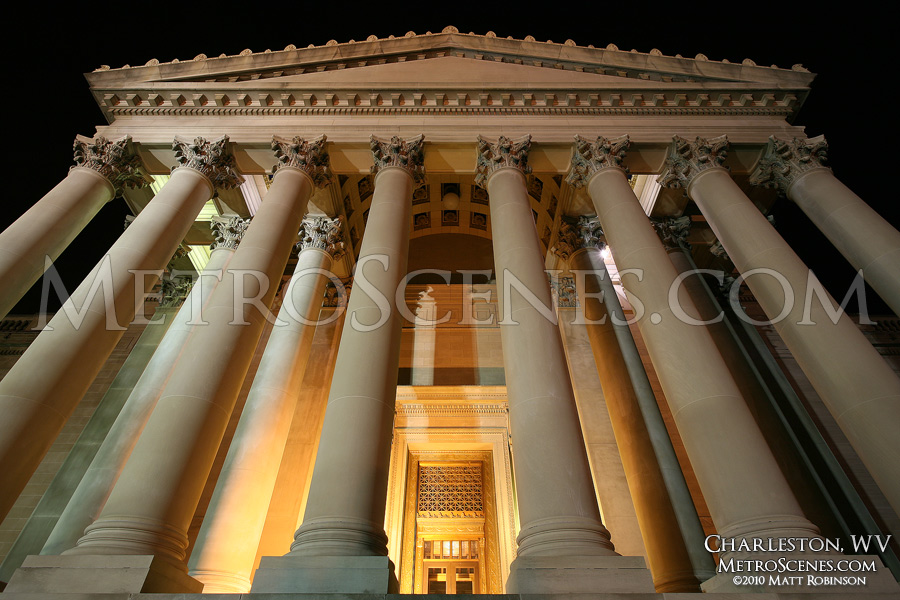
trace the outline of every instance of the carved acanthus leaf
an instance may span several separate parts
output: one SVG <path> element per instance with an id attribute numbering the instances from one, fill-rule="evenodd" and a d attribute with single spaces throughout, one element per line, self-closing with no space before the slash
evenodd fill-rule
<path id="1" fill-rule="evenodd" d="M 650 220 L 657 234 L 667 250 L 679 248 L 684 249 L 690 249 L 690 245 L 687 240 L 690 232 L 691 224 L 691 219 L 689 215 L 676 218 L 655 218 Z"/>
<path id="2" fill-rule="evenodd" d="M 296 136 L 291 139 L 274 136 L 271 146 L 279 162 L 272 169 L 273 174 L 280 168 L 288 166 L 303 170 L 310 176 L 317 187 L 325 187 L 330 183 L 331 175 L 329 161 L 329 156 L 325 150 L 326 135 L 308 141 Z"/>
<path id="3" fill-rule="evenodd" d="M 607 245 L 605 236 L 598 217 L 594 217 L 580 216 L 576 227 L 578 234 L 578 244 L 577 248 L 596 248 L 603 250 Z"/>
<path id="4" fill-rule="evenodd" d="M 215 188 L 230 189 L 237 187 L 243 183 L 243 179 L 235 169 L 235 162 L 228 136 L 224 136 L 216 140 L 209 141 L 202 137 L 198 137 L 191 141 L 184 140 L 176 137 L 173 143 L 173 148 L 179 167 L 185 167 L 193 169 L 205 176 L 211 181 Z"/>
<path id="5" fill-rule="evenodd" d="M 550 250 L 555 254 L 564 260 L 568 260 L 571 255 L 579 248 L 579 240 L 578 231 L 574 225 L 564 220 L 560 224 L 558 232 L 558 237 L 556 245 Z"/>
<path id="6" fill-rule="evenodd" d="M 250 224 L 251 219 L 245 219 L 238 217 L 233 217 L 229 218 L 214 218 L 210 223 L 215 241 L 210 248 L 213 250 L 223 248 L 236 250 Z"/>
<path id="7" fill-rule="evenodd" d="M 370 146 L 373 154 L 374 164 L 371 168 L 371 173 L 377 173 L 381 170 L 388 167 L 400 167 L 407 170 L 417 185 L 424 183 L 425 176 L 424 165 L 424 133 L 412 138 L 403 140 L 398 136 L 394 136 L 389 140 L 385 140 L 372 136 L 370 140 Z"/>
<path id="8" fill-rule="evenodd" d="M 163 308 L 176 307 L 182 303 L 189 293 L 194 283 L 194 278 L 184 275 L 177 275 L 179 276 L 165 277 L 160 280 L 160 294 L 161 298 L 159 306 Z"/>
<path id="9" fill-rule="evenodd" d="M 715 138 L 706 139 L 698 137 L 692 142 L 678 136 L 674 136 L 666 160 L 664 172 L 657 178 L 657 182 L 664 187 L 672 188 L 687 187 L 691 180 L 703 171 L 714 168 L 720 168 L 727 157 L 728 142 L 726 134 Z"/>
<path id="10" fill-rule="evenodd" d="M 486 188 L 488 179 L 493 172 L 499 169 L 510 167 L 519 169 L 524 175 L 531 174 L 531 168 L 527 161 L 531 143 L 531 135 L 526 135 L 513 140 L 501 135 L 496 143 L 491 143 L 478 135 L 478 153 L 475 180 L 476 185 Z"/>
<path id="11" fill-rule="evenodd" d="M 343 257 L 346 250 L 342 235 L 342 228 L 343 220 L 341 216 L 334 218 L 319 216 L 304 219 L 301 226 L 300 235 L 300 240 L 297 245 L 298 252 L 310 248 L 318 248 L 330 254 L 333 260 L 338 260 Z"/>
<path id="12" fill-rule="evenodd" d="M 93 138 L 77 135 L 73 143 L 74 159 L 77 167 L 90 168 L 105 177 L 115 187 L 117 195 L 121 195 L 123 187 L 133 188 L 140 188 L 149 184 L 153 181 L 141 171 L 142 163 L 140 158 L 135 154 L 130 136 L 125 136 L 115 141 L 111 141 L 104 137 L 99 135 Z"/>
<path id="13" fill-rule="evenodd" d="M 607 168 L 617 168 L 623 170 L 627 174 L 629 169 L 621 165 L 630 146 L 630 141 L 627 134 L 611 140 L 600 136 L 594 142 L 580 136 L 575 136 L 575 145 L 571 169 L 567 177 L 567 182 L 574 187 L 581 187 L 587 184 L 595 173 Z"/>
<path id="14" fill-rule="evenodd" d="M 804 140 L 798 138 L 788 141 L 770 136 L 765 153 L 750 178 L 750 184 L 776 189 L 785 194 L 792 183 L 807 172 L 818 169 L 829 169 L 827 155 L 828 145 L 823 135 Z"/>

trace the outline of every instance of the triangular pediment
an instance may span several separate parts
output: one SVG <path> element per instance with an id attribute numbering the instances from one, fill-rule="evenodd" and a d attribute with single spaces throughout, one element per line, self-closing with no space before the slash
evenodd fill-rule
<path id="1" fill-rule="evenodd" d="M 648 53 L 621 50 L 611 45 L 604 48 L 577 45 L 569 39 L 566 43 L 538 42 L 532 38 L 523 40 L 499 38 L 491 35 L 461 34 L 448 27 L 442 34 L 408 35 L 401 38 L 376 39 L 374 35 L 364 42 L 339 43 L 333 40 L 324 46 L 314 46 L 298 49 L 291 46 L 281 51 L 252 52 L 248 49 L 236 56 L 207 57 L 200 55 L 191 60 L 175 60 L 165 63 L 152 58 L 144 67 L 102 68 L 87 75 L 92 85 L 131 82 L 235 82 L 274 79 L 299 82 L 304 76 L 327 75 L 330 81 L 363 77 L 361 73 L 341 75 L 341 71 L 362 69 L 376 77 L 441 77 L 429 71 L 435 65 L 429 65 L 421 70 L 408 65 L 439 59 L 457 58 L 486 63 L 482 70 L 500 78 L 536 76 L 538 71 L 559 71 L 552 75 L 545 73 L 541 80 L 551 81 L 564 77 L 589 80 L 591 75 L 647 81 L 697 83 L 701 82 L 775 84 L 794 86 L 807 86 L 814 76 L 798 65 L 791 69 L 759 66 L 747 58 L 741 64 L 708 60 L 703 54 L 693 58 L 664 55 L 655 49 Z M 454 62 L 442 60 L 441 66 Z"/>

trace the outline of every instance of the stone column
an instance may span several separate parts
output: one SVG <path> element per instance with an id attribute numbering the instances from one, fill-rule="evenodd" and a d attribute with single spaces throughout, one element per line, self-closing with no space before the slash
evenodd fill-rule
<path id="1" fill-rule="evenodd" d="M 272 145 L 279 159 L 272 185 L 221 279 L 208 301 L 202 318 L 210 324 L 196 327 L 189 337 L 149 419 L 99 518 L 87 530 L 76 546 L 63 555 L 76 561 L 86 555 L 128 555 L 153 558 L 147 576 L 133 592 L 198 592 L 203 585 L 189 577 L 184 562 L 188 541 L 187 532 L 267 317 L 294 240 L 315 185 L 327 185 L 329 179 L 324 136 L 312 141 L 274 139 Z"/>
<path id="2" fill-rule="evenodd" d="M 245 593 L 250 591 L 251 576 L 258 547 L 299 395 L 330 269 L 334 259 L 340 259 L 344 252 L 344 244 L 341 240 L 342 218 L 310 217 L 303 221 L 297 264 L 277 318 L 284 324 L 276 324 L 269 338 L 192 553 L 189 562 L 189 574 L 204 584 L 204 593 Z"/>
<path id="3" fill-rule="evenodd" d="M 488 189 L 493 228 L 494 267 L 496 272 L 502 343 L 507 385 L 520 532 L 517 539 L 518 549 L 507 584 L 507 593 L 584 593 L 601 588 L 608 592 L 653 591 L 652 581 L 641 557 L 618 557 L 601 520 L 559 330 L 551 309 L 551 296 L 526 187 L 527 157 L 532 137 L 527 136 L 514 140 L 502 137 L 494 144 L 479 137 L 476 183 Z M 528 295 L 541 305 L 529 303 Z"/>
<path id="4" fill-rule="evenodd" d="M 577 277 L 580 305 L 594 351 L 595 360 L 610 417 L 632 495 L 657 592 L 698 592 L 700 583 L 716 574 L 712 556 L 703 548 L 704 533 L 653 391 L 601 253 L 607 242 L 597 218 L 580 217 L 576 226 L 566 225 L 560 231 L 560 240 L 566 242 L 563 254 L 568 256 L 569 268 Z"/>
<path id="5" fill-rule="evenodd" d="M 900 233 L 860 198 L 836 178 L 827 164 L 827 143 L 822 135 L 808 140 L 794 138 L 791 142 L 770 137 L 765 153 L 751 177 L 751 183 L 777 188 L 789 198 L 794 201 L 851 264 L 856 269 L 862 271 L 863 277 L 891 308 L 896 314 L 900 315 Z"/>
<path id="6" fill-rule="evenodd" d="M 169 316 L 173 322 L 129 395 L 127 400 L 65 508 L 40 553 L 54 556 L 74 547 L 86 528 L 99 516 L 148 420 L 193 328 L 191 322 L 203 322 L 202 308 L 219 281 L 249 222 L 238 217 L 210 224 L 217 230 L 217 240 L 208 263 L 177 313 Z"/>
<path id="7" fill-rule="evenodd" d="M 149 184 L 149 179 L 140 171 L 141 161 L 134 153 L 129 135 L 113 142 L 99 135 L 92 139 L 77 135 L 74 144 L 76 166 L 70 169 L 68 176 L 0 234 L 0 279 L 3 283 L 0 293 L 0 320 L 5 316 L 44 272 L 49 261 L 54 261 L 77 235 L 107 202 L 120 193 L 123 186 L 134 188 Z"/>
<path id="8" fill-rule="evenodd" d="M 0 383 L 0 458 L 0 519 L 5 515 L 35 469 L 64 423 L 99 371 L 160 274 L 215 187 L 235 187 L 242 179 L 235 173 L 227 136 L 213 142 L 198 138 L 192 143 L 176 140 L 174 146 L 180 166 L 173 171 L 171 178 L 115 243 L 107 254 L 77 289 Z"/>
<path id="9" fill-rule="evenodd" d="M 724 537 L 819 537 L 818 529 L 805 518 L 713 340 L 705 328 L 688 324 L 675 316 L 669 302 L 669 290 L 678 275 L 629 185 L 625 169 L 621 165 L 630 141 L 625 137 L 612 140 L 599 137 L 595 143 L 577 137 L 570 183 L 576 185 L 586 184 L 614 255 L 626 290 L 633 305 L 644 309 L 638 324 L 719 534 Z M 681 287 L 677 302 L 691 315 L 696 311 L 687 293 Z"/>
<path id="10" fill-rule="evenodd" d="M 727 138 L 723 137 L 707 140 L 699 138 L 693 143 L 676 136 L 671 147 L 665 172 L 660 176 L 660 183 L 672 187 L 684 187 L 706 217 L 712 229 L 739 271 L 747 277 L 747 283 L 781 337 L 895 510 L 900 511 L 900 437 L 896 435 L 896 425 L 900 420 L 900 379 L 847 316 L 837 310 L 835 301 L 822 289 L 825 305 L 817 298 L 804 299 L 810 294 L 809 285 L 821 286 L 811 272 L 734 182 L 722 164 L 727 153 Z M 764 272 L 752 275 L 757 268 Z"/>
<path id="11" fill-rule="evenodd" d="M 397 580 L 387 552 L 384 524 L 398 369 L 402 317 L 393 304 L 396 291 L 406 272 L 413 189 L 424 180 L 424 136 L 403 140 L 395 136 L 388 142 L 372 137 L 371 145 L 374 157 L 375 189 L 355 275 L 354 286 L 341 339 L 304 517 L 288 556 L 263 558 L 253 580 L 252 592 L 339 593 L 385 593 L 397 590 Z"/>

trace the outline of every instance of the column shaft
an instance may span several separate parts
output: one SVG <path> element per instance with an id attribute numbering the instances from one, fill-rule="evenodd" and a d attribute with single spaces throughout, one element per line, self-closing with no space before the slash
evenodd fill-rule
<path id="1" fill-rule="evenodd" d="M 93 380 L 143 301 L 143 294 L 150 291 L 157 279 L 139 271 L 160 273 L 189 229 L 195 217 L 213 191 L 209 178 L 190 168 L 178 168 L 164 187 L 113 245 L 105 257 L 77 289 L 0 383 L 0 411 L 5 417 L 0 423 L 0 460 L 5 466 L 0 473 L 0 517 L 5 515 L 35 469 L 64 423 Z M 81 324 L 73 323 L 66 314 L 81 309 Z M 105 282 L 100 291 L 91 288 L 98 282 Z"/>
<path id="2" fill-rule="evenodd" d="M 900 315 L 900 233 L 860 198 L 836 178 L 830 169 L 813 169 L 801 176 L 788 188 L 788 195 L 827 237 L 856 270 L 862 270 L 864 278 L 896 314 Z"/>
<path id="3" fill-rule="evenodd" d="M 387 556 L 384 521 L 399 359 L 401 316 L 392 306 L 395 293 L 406 273 L 413 179 L 404 168 L 386 167 L 377 173 L 373 198 L 348 308 L 348 320 L 343 329 L 305 513 L 302 526 L 296 532 L 289 556 Z"/>
<path id="4" fill-rule="evenodd" d="M 708 169 L 695 176 L 688 186 L 688 192 L 707 218 L 714 232 L 741 273 L 763 268 L 778 275 L 759 274 L 748 277 L 747 282 L 766 314 L 773 319 L 784 312 L 785 317 L 772 323 L 895 510 L 900 511 L 900 463 L 895 458 L 900 455 L 900 440 L 895 430 L 900 418 L 900 380 L 851 320 L 843 313 L 833 322 L 831 314 L 837 309 L 834 300 L 827 296 L 827 309 L 815 298 L 811 299 L 808 315 L 804 313 L 808 282 L 820 285 L 805 265 L 734 182 L 726 169 L 716 167 Z M 791 288 L 792 299 L 783 283 Z"/>
<path id="5" fill-rule="evenodd" d="M 176 314 L 168 316 L 172 323 L 131 392 L 127 400 L 65 508 L 41 551 L 45 555 L 59 554 L 75 546 L 87 527 L 99 516 L 147 421 L 179 357 L 192 328 L 189 322 L 203 318 L 198 310 L 203 306 L 222 276 L 222 272 L 234 252 L 226 247 L 213 250 L 209 262 Z"/>
<path id="6" fill-rule="evenodd" d="M 620 270 L 637 269 L 643 278 L 628 273 L 622 279 L 634 306 L 642 305 L 647 313 L 655 313 L 656 318 L 641 317 L 639 325 L 672 412 L 720 535 L 730 537 L 813 537 L 819 535 L 816 527 L 805 518 L 713 341 L 706 328 L 689 325 L 675 317 L 669 303 L 669 289 L 677 274 L 620 168 L 611 167 L 600 170 L 590 178 L 589 191 Z M 682 287 L 677 301 L 689 314 L 697 311 Z"/>
<path id="7" fill-rule="evenodd" d="M 517 168 L 501 168 L 490 175 L 488 186 L 493 227 L 494 258 L 499 302 L 502 307 L 501 336 L 507 385 L 520 526 L 517 556 L 615 555 L 609 534 L 601 521 L 558 327 L 535 308 L 520 293 L 507 288 L 509 277 L 514 277 L 545 306 L 551 306 L 551 297 L 529 202 L 524 174 Z"/>
<path id="8" fill-rule="evenodd" d="M 244 300 L 257 297 L 264 308 L 270 306 L 313 187 L 311 177 L 294 167 L 278 169 L 270 189 L 219 284 L 209 298 L 203 315 L 209 325 L 196 327 L 188 339 L 152 413 L 99 518 L 86 531 L 76 547 L 65 554 L 111 554 L 154 555 L 187 578 L 184 562 L 188 529 L 264 325 L 267 311 Z M 172 582 L 156 583 L 142 591 L 185 591 Z"/>
<path id="9" fill-rule="evenodd" d="M 115 194 L 114 186 L 98 172 L 84 167 L 74 167 L 63 180 L 5 230 L 0 235 L 0 281 L 4 282 L 0 296 L 0 319 L 5 316 L 44 272 L 47 259 L 54 261 L 85 226 Z"/>
<path id="10" fill-rule="evenodd" d="M 714 575 L 715 567 L 711 557 L 703 548 L 704 533 L 649 381 L 611 280 L 598 249 L 584 248 L 571 256 L 570 269 L 586 271 L 591 275 L 585 278 L 585 291 L 590 293 L 603 292 L 602 302 L 585 296 L 581 301 L 585 318 L 596 323 L 587 325 L 604 394 L 639 521 L 656 589 L 660 592 L 697 592 L 701 582 Z"/>
<path id="11" fill-rule="evenodd" d="M 275 325 L 269 338 L 211 500 L 189 562 L 190 574 L 204 584 L 204 593 L 247 593 L 250 588 L 250 577 L 296 405 L 316 327 L 314 323 L 319 312 L 328 278 L 318 272 L 331 268 L 332 255 L 320 248 L 307 248 L 301 252 L 278 317 L 285 325 Z"/>

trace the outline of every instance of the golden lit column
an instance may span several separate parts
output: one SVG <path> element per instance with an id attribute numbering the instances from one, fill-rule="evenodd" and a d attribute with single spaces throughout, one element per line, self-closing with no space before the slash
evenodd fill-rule
<path id="1" fill-rule="evenodd" d="M 605 236 L 597 217 L 580 217 L 577 224 L 561 226 L 559 237 L 562 256 L 567 257 L 570 270 L 576 277 L 580 309 L 585 321 L 610 418 L 632 496 L 657 592 L 698 592 L 700 583 L 716 574 L 712 556 L 704 548 L 704 532 L 650 383 L 601 253 L 606 246 Z"/>
<path id="2" fill-rule="evenodd" d="M 632 190 L 622 163 L 629 144 L 627 136 L 612 140 L 600 137 L 594 142 L 578 137 L 576 141 L 570 185 L 586 185 L 615 258 L 623 284 L 633 306 L 643 308 L 638 325 L 719 534 L 724 537 L 819 537 L 818 529 L 805 518 L 752 415 L 708 331 L 677 318 L 669 298 L 670 290 L 678 274 Z M 688 314 L 696 314 L 693 304 L 683 287 L 679 289 L 677 298 L 671 299 Z"/>
<path id="3" fill-rule="evenodd" d="M 836 178 L 827 164 L 827 143 L 822 135 L 808 140 L 795 138 L 790 141 L 770 137 L 765 153 L 751 177 L 751 184 L 777 188 L 798 205 L 841 253 L 892 309 L 896 314 L 900 315 L 900 233 L 860 198 Z"/>
<path id="4" fill-rule="evenodd" d="M 200 325 L 192 332 L 131 455 L 98 519 L 86 529 L 85 534 L 65 555 L 151 555 L 157 559 L 141 589 L 131 591 L 160 592 L 198 591 L 200 584 L 188 576 L 184 561 L 188 540 L 187 533 L 267 317 L 292 246 L 315 185 L 328 185 L 328 159 L 324 136 L 309 142 L 296 138 L 289 140 L 274 138 L 272 145 L 279 160 L 270 189 L 202 312 L 207 325 Z"/>
<path id="5" fill-rule="evenodd" d="M 375 187 L 337 357 L 303 521 L 286 556 L 263 558 L 253 580 L 252 592 L 387 593 L 398 589 L 393 563 L 388 559 L 384 526 L 394 412 L 395 408 L 402 318 L 394 305 L 395 292 L 406 275 L 413 189 L 424 180 L 424 136 L 404 140 L 395 136 L 389 142 L 372 137 L 371 144 L 374 157 Z"/>
<path id="6" fill-rule="evenodd" d="M 728 171 L 721 166 L 727 151 L 727 139 L 723 137 L 707 140 L 700 138 L 693 142 L 677 137 L 673 140 L 664 173 L 659 178 L 661 184 L 672 187 L 684 187 L 706 217 L 711 228 L 746 281 L 764 311 L 894 509 L 900 512 L 900 440 L 895 428 L 900 419 L 900 379 L 855 325 L 837 306 L 812 273 L 732 179 Z M 810 297 L 812 285 L 820 288 L 821 298 Z"/>
<path id="7" fill-rule="evenodd" d="M 166 332 L 129 396 L 41 550 L 41 554 L 50 555 L 59 554 L 75 546 L 84 531 L 99 515 L 133 449 L 192 330 L 191 322 L 201 323 L 203 306 L 223 276 L 223 271 L 236 249 L 250 221 L 235 217 L 225 221 L 213 222 L 217 239 L 209 261 L 177 313 L 171 316 L 173 322 Z"/>
<path id="8" fill-rule="evenodd" d="M 235 187 L 242 180 L 234 171 L 227 135 L 211 143 L 199 137 L 192 143 L 176 140 L 174 147 L 180 166 L 173 171 L 170 179 L 118 239 L 100 262 L 73 293 L 0 383 L 0 462 L 5 466 L 0 472 L 0 519 L 5 515 L 119 340 L 180 243 L 216 187 Z"/>
<path id="9" fill-rule="evenodd" d="M 517 539 L 518 551 L 507 582 L 507 593 L 588 592 L 590 588 L 611 591 L 653 591 L 649 572 L 642 568 L 643 558 L 618 556 L 600 515 L 559 329 L 550 310 L 552 300 L 526 186 L 531 135 L 513 140 L 501 136 L 496 144 L 479 137 L 476 183 L 489 191 L 502 346 L 509 402 L 509 412 L 520 531 Z M 616 564 L 632 567 L 634 578 L 624 577 L 626 587 L 603 576 L 617 573 Z M 548 309 L 542 313 L 537 303 Z"/>
<path id="10" fill-rule="evenodd" d="M 340 259 L 344 252 L 344 244 L 341 240 L 341 218 L 309 217 L 304 220 L 300 234 L 298 261 L 278 315 L 278 320 L 271 333 L 251 388 L 189 561 L 189 574 L 204 584 L 204 593 L 244 593 L 250 590 L 250 578 L 297 402 L 299 397 L 319 313 L 333 260 Z"/>
<path id="11" fill-rule="evenodd" d="M 106 203 L 120 193 L 123 186 L 134 188 L 146 185 L 150 182 L 140 171 L 141 161 L 134 153 L 129 135 L 112 142 L 99 135 L 93 139 L 77 135 L 74 144 L 76 166 L 70 169 L 68 176 L 57 185 L 5 230 L 0 235 L 0 319 L 5 316 L 44 272 L 50 262 L 55 260 L 69 244 Z"/>

